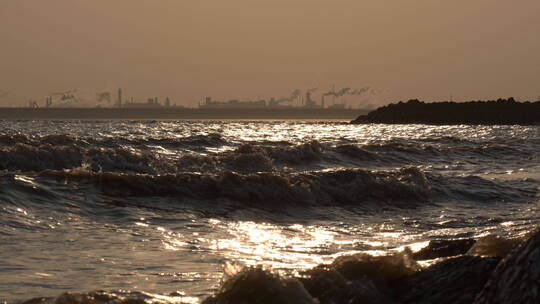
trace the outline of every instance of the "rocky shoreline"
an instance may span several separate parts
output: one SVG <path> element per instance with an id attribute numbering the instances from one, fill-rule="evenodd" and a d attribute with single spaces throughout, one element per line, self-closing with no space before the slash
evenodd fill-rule
<path id="1" fill-rule="evenodd" d="M 411 100 L 381 107 L 365 115 L 360 116 L 350 123 L 357 124 L 377 123 L 394 124 L 419 124 L 452 125 L 462 124 L 473 125 L 536 125 L 540 124 L 540 101 L 534 102 L 517 102 L 512 98 L 500 99 L 494 101 L 446 102 L 439 102 L 427 103 L 416 100 Z"/>
<path id="2" fill-rule="evenodd" d="M 475 304 L 498 303 L 540 303 L 540 232 L 536 232 L 526 240 L 516 239 L 511 240 L 490 236 L 479 239 L 443 240 L 432 241 L 428 246 L 413 254 L 407 247 L 404 251 L 381 256 L 374 256 L 363 253 L 339 257 L 331 264 L 318 266 L 291 276 L 282 276 L 260 268 L 243 268 L 236 265 L 228 265 L 221 289 L 214 295 L 204 300 L 201 304 L 273 304 L 277 303 L 290 304 L 304 303 L 309 304 L 400 303 L 468 303 Z M 82 294 L 65 293 L 55 298 L 36 298 L 20 303 L 25 304 L 53 303 L 60 304 L 127 304 L 160 303 L 195 303 L 191 301 L 186 302 L 172 294 L 168 296 L 157 296 L 139 292 L 110 293 L 101 291 Z M 428 267 L 422 268 L 418 261 L 428 259 L 435 261 Z"/>

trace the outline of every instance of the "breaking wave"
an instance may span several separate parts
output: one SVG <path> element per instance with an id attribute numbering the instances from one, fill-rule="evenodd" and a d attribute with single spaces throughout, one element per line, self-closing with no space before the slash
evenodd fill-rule
<path id="1" fill-rule="evenodd" d="M 113 143 L 90 145 L 87 140 L 78 139 L 64 135 L 51 135 L 43 137 L 47 143 L 36 143 L 22 135 L 3 136 L 0 141 L 13 143 L 0 147 L 0 170 L 19 171 L 34 171 L 70 169 L 87 167 L 94 171 L 157 174 L 174 174 L 180 172 L 211 172 L 232 171 L 240 173 L 270 172 L 279 171 L 323 169 L 327 167 L 345 167 L 404 166 L 409 164 L 422 165 L 428 157 L 433 164 L 467 164 L 529 160 L 537 157 L 533 152 L 519 150 L 503 145 L 487 145 L 483 146 L 439 148 L 432 146 L 396 143 L 355 145 L 351 144 L 323 144 L 317 141 L 312 141 L 296 145 L 287 143 L 261 144 L 246 143 L 236 146 L 231 143 L 232 147 L 223 151 L 214 151 L 194 152 L 205 147 L 215 147 L 224 145 L 225 141 L 218 135 L 198 136 L 171 141 L 170 139 L 146 141 L 136 144 L 122 145 L 122 140 L 117 140 Z M 177 148 L 182 150 L 169 152 L 162 147 Z M 184 147 L 185 142 L 191 143 Z"/>
<path id="2" fill-rule="evenodd" d="M 222 201 L 239 202 L 245 205 L 279 211 L 282 207 L 307 206 L 341 206 L 348 205 L 367 210 L 385 207 L 404 208 L 414 208 L 428 204 L 436 204 L 450 202 L 464 202 L 485 203 L 528 201 L 537 194 L 536 183 L 516 185 L 521 188 L 476 177 L 446 177 L 438 175 L 428 174 L 415 167 L 406 167 L 398 170 L 389 170 L 373 171 L 358 169 L 311 171 L 296 173 L 264 172 L 244 174 L 228 171 L 217 173 L 182 173 L 158 175 L 92 171 L 87 169 L 49 170 L 42 171 L 35 176 L 35 182 L 46 184 L 50 181 L 62 185 L 72 185 L 86 192 L 95 191 L 112 198 L 137 197 L 172 197 L 185 201 Z M 20 185 L 25 184 L 15 180 L 15 175 L 4 174 L 2 185 L 9 187 L 11 183 Z M 40 189 L 35 185 L 31 185 L 33 190 Z"/>
<path id="3" fill-rule="evenodd" d="M 399 202 L 407 202 L 406 206 L 428 203 L 430 186 L 424 174 L 416 168 L 412 167 L 394 171 L 385 171 L 375 172 L 358 169 L 319 171 L 287 174 L 281 173 L 265 173 L 241 174 L 228 171 L 217 174 L 184 173 L 160 175 L 128 174 L 105 172 L 95 172 L 81 169 L 60 171 L 47 170 L 38 174 L 40 178 L 50 178 L 69 183 L 89 183 L 97 187 L 107 195 L 116 196 L 171 196 L 196 199 L 227 199 L 251 204 L 255 206 L 287 206 L 300 205 L 305 206 L 313 204 L 321 205 L 354 204 L 365 202 L 375 202 L 381 205 L 387 204 L 399 206 Z"/>
<path id="4" fill-rule="evenodd" d="M 223 145 L 227 143 L 225 139 L 219 133 L 212 133 L 204 135 L 194 135 L 182 137 L 147 137 L 117 136 L 113 137 L 103 136 L 99 138 L 80 136 L 74 136 L 66 134 L 32 135 L 16 134 L 0 134 L 0 145 L 28 144 L 35 146 L 50 144 L 57 145 L 73 145 L 107 147 L 122 145 L 131 145 L 135 146 L 150 145 L 160 145 L 168 147 L 210 147 Z"/>

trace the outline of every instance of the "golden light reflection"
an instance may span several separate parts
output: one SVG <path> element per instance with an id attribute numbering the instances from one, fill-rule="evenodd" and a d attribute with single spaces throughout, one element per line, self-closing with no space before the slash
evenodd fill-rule
<path id="1" fill-rule="evenodd" d="M 162 241 L 163 247 L 167 250 L 178 251 L 182 249 L 189 244 L 183 240 L 184 238 L 182 234 L 169 231 L 162 227 L 157 227 L 156 230 L 160 232 L 162 235 Z"/>
<path id="2" fill-rule="evenodd" d="M 19 175 L 15 175 L 14 178 L 15 180 L 23 182 L 28 184 L 34 189 L 35 189 L 39 188 L 39 184 L 34 180 L 34 178 L 27 176 Z"/>
<path id="3" fill-rule="evenodd" d="M 418 235 L 408 235 L 403 231 L 396 230 L 390 227 L 384 227 L 383 232 L 374 232 L 370 226 L 365 226 L 365 231 L 371 231 L 369 235 L 357 236 L 350 233 L 340 233 L 323 226 L 294 224 L 286 226 L 248 221 L 228 222 L 212 219 L 208 222 L 215 227 L 214 231 L 222 231 L 216 235 L 202 234 L 195 232 L 185 235 L 170 231 L 162 227 L 154 228 L 162 234 L 163 247 L 167 250 L 200 250 L 213 252 L 229 260 L 249 266 L 263 266 L 278 270 L 292 270 L 307 269 L 322 264 L 330 263 L 339 256 L 363 252 L 373 255 L 380 255 L 387 254 L 389 250 L 394 251 L 403 251 L 406 246 L 415 251 L 427 246 L 428 242 L 418 242 Z"/>
<path id="4" fill-rule="evenodd" d="M 416 233 L 399 228 L 392 224 L 359 224 L 353 228 L 349 227 L 333 228 L 327 225 L 310 225 L 294 224 L 288 225 L 248 221 L 226 221 L 215 219 L 209 219 L 207 223 L 211 229 L 204 231 L 191 231 L 187 233 L 180 233 L 158 226 L 151 228 L 162 235 L 163 248 L 170 251 L 189 250 L 194 250 L 212 254 L 223 258 L 228 261 L 248 266 L 261 266 L 273 269 L 277 271 L 298 271 L 311 268 L 321 264 L 329 264 L 339 256 L 360 253 L 366 253 L 372 255 L 385 255 L 391 252 L 403 252 L 407 247 L 415 253 L 429 244 L 428 240 L 448 235 L 457 235 L 464 232 L 464 228 L 445 228 Z"/>
<path id="5" fill-rule="evenodd" d="M 359 241 L 351 239 L 340 239 L 337 233 L 322 227 L 296 224 L 286 227 L 265 223 L 258 223 L 246 221 L 241 222 L 223 223 L 231 237 L 217 239 L 212 241 L 211 249 L 215 250 L 232 260 L 241 262 L 247 265 L 262 265 L 277 269 L 304 269 L 313 267 L 319 264 L 331 262 L 336 257 L 335 252 L 343 253 L 343 246 L 353 246 Z"/>
<path id="6" fill-rule="evenodd" d="M 171 296 L 142 292 L 142 294 L 146 295 L 150 298 L 144 301 L 150 304 L 174 303 L 196 304 L 200 302 L 198 298 L 194 297 L 185 296 L 185 293 L 181 292 L 177 293 L 180 295 Z"/>

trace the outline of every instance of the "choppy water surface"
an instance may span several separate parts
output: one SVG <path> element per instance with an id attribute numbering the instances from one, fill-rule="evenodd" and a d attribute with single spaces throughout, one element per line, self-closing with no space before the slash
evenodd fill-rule
<path id="1" fill-rule="evenodd" d="M 53 296 L 65 291 L 133 290 L 165 295 L 172 294 L 185 302 L 201 299 L 215 291 L 219 285 L 225 262 L 230 261 L 251 265 L 264 265 L 283 272 L 300 270 L 331 261 L 340 255 L 356 252 L 385 252 L 406 246 L 418 247 L 433 239 L 476 237 L 488 234 L 515 236 L 529 231 L 538 221 L 538 195 L 540 176 L 540 126 L 512 126 L 351 125 L 332 122 L 49 122 L 22 121 L 0 123 L 0 300 L 16 301 L 38 296 Z"/>

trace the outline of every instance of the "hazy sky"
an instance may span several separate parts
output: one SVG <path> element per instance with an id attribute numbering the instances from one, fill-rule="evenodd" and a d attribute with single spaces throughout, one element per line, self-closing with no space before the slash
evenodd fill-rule
<path id="1" fill-rule="evenodd" d="M 305 89 L 316 87 L 327 90 L 332 86 L 357 88 L 370 86 L 380 91 L 379 99 L 386 101 L 417 98 L 429 101 L 448 99 L 451 92 L 456 100 L 479 99 L 513 96 L 525 99 L 535 98 L 540 95 L 540 0 L 534 0 L 268 0 L 0 0 L 0 103 L 4 105 L 21 101 L 30 97 L 40 98 L 51 92 L 79 88 L 102 90 L 123 87 L 127 97 L 170 96 L 174 102 L 192 105 L 207 95 L 222 99 L 234 98 L 251 99 L 286 95 L 295 88 Z"/>

